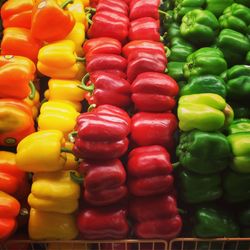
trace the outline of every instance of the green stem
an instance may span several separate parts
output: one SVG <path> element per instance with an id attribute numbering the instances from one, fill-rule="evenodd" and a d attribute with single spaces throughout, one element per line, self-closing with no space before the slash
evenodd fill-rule
<path id="1" fill-rule="evenodd" d="M 166 46 L 164 46 L 165 52 L 167 59 L 171 54 L 171 50 Z M 164 36 L 163 35 L 163 37 L 164 37 Z"/>
<path id="2" fill-rule="evenodd" d="M 75 172 L 71 171 L 70 174 L 71 180 L 78 184 L 83 184 L 84 178 L 81 176 L 77 176 Z"/>
<path id="3" fill-rule="evenodd" d="M 63 3 L 62 3 L 60 7 L 63 9 L 70 3 L 73 3 L 75 1 L 71 0 L 67 0 Z"/>
<path id="4" fill-rule="evenodd" d="M 32 100 L 35 98 L 36 90 L 36 89 L 33 82 L 31 80 L 29 83 L 29 86 L 31 90 L 31 92 L 29 96 L 29 99 Z"/>
<path id="5" fill-rule="evenodd" d="M 94 12 L 95 13 L 96 12 L 96 8 L 88 7 L 87 7 L 84 9 L 88 12 Z"/>
<path id="6" fill-rule="evenodd" d="M 48 102 L 49 101 L 45 98 L 44 98 L 40 104 L 41 107 L 44 103 Z"/>
<path id="7" fill-rule="evenodd" d="M 163 11 L 159 9 L 158 12 L 161 14 L 167 15 L 167 12 Z"/>
<path id="8" fill-rule="evenodd" d="M 73 154 L 72 150 L 64 147 L 62 147 L 61 150 L 61 152 L 68 153 L 69 153 Z"/>
<path id="9" fill-rule="evenodd" d="M 76 61 L 79 62 L 85 62 L 86 60 L 86 58 L 82 57 L 76 57 Z"/>
<path id="10" fill-rule="evenodd" d="M 87 81 L 88 83 L 90 76 L 88 72 L 82 79 L 81 84 L 82 85 L 78 85 L 78 87 L 86 91 L 91 93 L 92 94 L 94 90 L 95 87 L 93 83 L 91 83 L 88 87 L 87 85 Z"/>
<path id="11" fill-rule="evenodd" d="M 96 109 L 96 104 L 91 104 L 88 108 L 87 112 L 91 112 L 95 107 Z"/>
<path id="12" fill-rule="evenodd" d="M 93 23 L 93 21 L 89 18 L 92 16 L 91 13 L 87 13 L 86 16 L 87 21 L 91 26 Z"/>
<path id="13" fill-rule="evenodd" d="M 72 131 L 72 132 L 68 134 L 68 138 L 70 142 L 74 142 L 75 140 L 76 135 L 77 137 L 78 132 L 76 131 Z"/>
<path id="14" fill-rule="evenodd" d="M 173 168 L 175 169 L 179 167 L 180 165 L 181 167 L 181 163 L 179 162 L 175 162 L 177 163 L 172 163 Z"/>
<path id="15" fill-rule="evenodd" d="M 168 73 L 168 69 L 167 67 L 164 71 L 165 75 L 166 74 Z"/>

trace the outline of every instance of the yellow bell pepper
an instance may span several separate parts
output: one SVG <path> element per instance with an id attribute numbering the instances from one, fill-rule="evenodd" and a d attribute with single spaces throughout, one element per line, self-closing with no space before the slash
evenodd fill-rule
<path id="1" fill-rule="evenodd" d="M 39 50 L 37 67 L 40 72 L 45 75 L 52 78 L 65 79 L 79 79 L 79 80 L 83 77 L 85 72 L 85 68 L 83 63 L 84 59 L 77 56 L 75 51 L 76 47 L 73 41 L 69 40 L 63 40 L 46 45 Z"/>
<path id="2" fill-rule="evenodd" d="M 36 89 L 35 94 L 34 100 L 33 98 L 32 101 L 29 97 L 25 98 L 24 101 L 26 103 L 31 107 L 33 115 L 33 119 L 35 119 L 37 117 L 39 108 L 40 106 L 40 96 L 38 91 Z"/>
<path id="3" fill-rule="evenodd" d="M 64 170 L 77 170 L 79 165 L 79 163 L 76 159 L 74 155 L 71 153 L 66 153 L 66 162 L 64 166 Z M 74 144 L 72 142 L 66 141 L 65 146 L 65 148 L 71 151 L 73 150 L 73 148 Z"/>
<path id="4" fill-rule="evenodd" d="M 72 105 L 62 101 L 48 101 L 42 105 L 38 119 L 38 126 L 39 130 L 57 129 L 58 130 L 62 131 L 65 137 L 67 138 L 67 136 L 74 128 L 76 124 L 76 119 L 79 115 L 79 114 Z"/>
<path id="5" fill-rule="evenodd" d="M 30 209 L 29 226 L 28 224 L 29 237 L 34 240 L 71 240 L 76 238 L 78 234 L 75 218 L 75 214 L 63 214 L 50 212 L 46 212 L 40 211 L 33 208 Z"/>
<path id="6" fill-rule="evenodd" d="M 62 151 L 65 144 L 65 140 L 61 131 L 55 130 L 48 130 L 44 131 L 41 131 L 33 133 L 26 137 L 19 143 L 17 147 L 16 162 L 18 167 L 23 170 L 27 172 L 50 172 L 62 170 L 65 164 L 66 160 L 66 154 Z"/>
<path id="7" fill-rule="evenodd" d="M 30 194 L 28 198 L 28 202 L 31 207 L 42 211 L 49 212 L 55 212 L 60 213 L 67 214 L 75 212 L 78 208 L 78 200 L 80 196 L 80 186 L 75 182 L 71 179 L 70 173 L 73 171 L 59 171 L 61 172 L 40 173 L 36 173 L 33 177 L 33 181 Z"/>

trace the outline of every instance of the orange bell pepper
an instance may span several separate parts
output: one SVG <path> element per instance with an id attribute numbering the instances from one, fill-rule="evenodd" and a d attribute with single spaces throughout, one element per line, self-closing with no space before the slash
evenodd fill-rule
<path id="1" fill-rule="evenodd" d="M 12 55 L 23 56 L 28 58 L 34 62 L 36 63 L 37 61 L 38 53 L 41 47 L 42 47 L 42 43 L 31 36 L 30 30 L 23 28 L 10 27 L 3 30 L 3 37 L 1 45 L 1 55 Z"/>
<path id="2" fill-rule="evenodd" d="M 23 99 L 30 95 L 30 99 L 32 99 L 35 93 L 34 86 L 32 82 L 35 78 L 36 66 L 32 61 L 27 58 L 19 56 L 0 56 L 0 98 L 10 98 Z"/>
<path id="3" fill-rule="evenodd" d="M 31 29 L 31 33 L 33 37 L 42 41 L 49 42 L 57 41 L 65 38 L 70 32 L 74 28 L 75 21 L 71 13 L 63 9 L 68 3 L 72 1 L 68 0 L 60 6 L 55 0 L 40 0 L 35 3 L 33 10 Z"/>
<path id="4" fill-rule="evenodd" d="M 34 5 L 34 1 L 32 0 L 8 0 L 2 5 L 1 12 L 1 16 L 4 28 L 11 27 L 20 27 L 29 29 L 31 28 L 31 24 L 32 10 Z"/>

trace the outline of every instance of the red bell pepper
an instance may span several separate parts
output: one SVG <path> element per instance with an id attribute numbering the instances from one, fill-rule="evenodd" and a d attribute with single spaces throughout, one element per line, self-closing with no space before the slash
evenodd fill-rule
<path id="1" fill-rule="evenodd" d="M 127 66 L 127 60 L 121 56 L 120 55 L 110 54 L 93 54 L 91 55 L 86 57 L 86 68 L 89 73 L 91 73 L 95 71 L 106 70 L 116 70 L 125 71 Z"/>
<path id="2" fill-rule="evenodd" d="M 32 0 L 24 0 L 20 1 L 12 0 L 8 0 L 2 5 L 1 10 L 1 16 L 4 28 L 11 27 L 20 27 L 29 29 L 31 28 L 31 24 L 32 10 L 34 5 L 34 1 Z"/>
<path id="3" fill-rule="evenodd" d="M 101 105 L 95 109 L 90 112 L 81 114 L 77 119 L 76 131 L 78 132 L 73 151 L 76 157 L 80 158 L 89 159 L 97 159 L 101 160 L 108 159 L 113 159 L 117 158 L 121 156 L 127 151 L 128 145 L 128 141 L 127 136 L 130 132 L 130 119 L 127 113 L 121 109 L 117 107 L 110 105 Z"/>
<path id="4" fill-rule="evenodd" d="M 171 113 L 153 113 L 139 112 L 132 117 L 131 132 L 131 138 L 138 146 L 161 145 L 165 147 L 169 150 L 172 150 L 174 145 L 174 140 L 173 136 L 178 127 L 177 119 L 175 115 Z"/>
<path id="5" fill-rule="evenodd" d="M 128 16 L 128 13 L 129 9 L 127 4 L 122 0 L 100 0 L 96 8 L 96 12 L 105 11 L 114 12 L 118 14 L 122 14 L 123 15 Z"/>
<path id="6" fill-rule="evenodd" d="M 92 205 L 99 206 L 109 205 L 118 201 L 125 197 L 127 193 L 127 189 L 125 185 L 126 177 L 126 173 L 123 165 L 120 160 L 116 159 L 115 160 L 105 161 L 102 162 L 98 161 L 85 161 L 80 164 L 79 169 L 79 173 L 83 175 L 84 192 L 83 194 L 85 201 Z"/>
<path id="7" fill-rule="evenodd" d="M 77 222 L 78 228 L 84 239 L 92 240 L 113 239 L 125 239 L 128 235 L 129 230 L 129 226 L 126 219 L 127 213 L 125 209 L 117 208 L 112 206 L 112 207 L 95 208 L 84 210 L 78 215 Z"/>
<path id="8" fill-rule="evenodd" d="M 131 102 L 130 96 L 131 94 L 130 88 L 130 84 L 125 80 L 117 76 L 113 75 L 109 73 L 101 72 L 95 72 L 90 75 L 85 75 L 85 82 L 86 83 L 82 82 L 81 88 L 87 91 L 86 98 L 89 104 L 96 104 L 97 107 L 104 104 L 108 104 L 123 108 L 125 108 L 129 106 Z M 86 85 L 87 78 L 89 80 Z"/>
<path id="9" fill-rule="evenodd" d="M 115 54 L 120 55 L 122 50 L 122 48 L 121 43 L 117 40 L 112 38 L 102 37 L 100 38 L 96 38 L 90 39 L 85 42 L 83 46 L 83 51 L 84 55 L 89 56 L 95 54 Z"/>
<path id="10" fill-rule="evenodd" d="M 148 17 L 142 17 L 144 18 L 137 19 L 133 21 L 130 23 L 129 34 L 129 39 L 130 41 L 137 40 L 143 40 L 160 41 L 160 34 L 159 32 L 160 24 L 159 20 L 155 20 L 154 18 Z"/>
<path id="11" fill-rule="evenodd" d="M 93 22 L 88 31 L 88 37 L 91 38 L 108 37 L 116 39 L 122 42 L 126 39 L 128 35 L 129 21 L 129 20 L 127 16 L 122 14 L 118 14 L 114 12 L 104 11 L 99 11 L 93 16 L 92 21 Z"/>
<path id="12" fill-rule="evenodd" d="M 161 0 L 146 0 L 148 1 L 142 0 L 131 0 L 130 5 L 130 13 L 129 17 L 131 21 L 137 19 L 144 17 L 151 17 L 157 20 L 159 19 L 159 14 L 158 10 L 160 5 Z"/>
<path id="13" fill-rule="evenodd" d="M 115 70 L 109 69 L 111 70 L 100 70 L 93 72 L 96 74 L 98 74 L 107 73 L 120 78 L 125 79 L 127 78 L 127 76 L 125 72 L 119 70 Z"/>
<path id="14" fill-rule="evenodd" d="M 1 55 L 13 55 L 26 57 L 36 63 L 38 59 L 38 53 L 41 47 L 42 47 L 42 43 L 31 36 L 30 30 L 23 28 L 10 27 L 3 30 L 3 38 L 1 44 Z"/>
<path id="15" fill-rule="evenodd" d="M 171 111 L 174 107 L 176 103 L 175 96 L 177 96 L 179 89 L 178 85 L 174 79 L 169 76 L 165 74 L 154 72 L 144 72 L 146 73 L 139 74 L 133 82 L 131 86 L 132 97 L 131 97 L 136 109 L 139 111 L 148 112 L 162 112 Z"/>
<path id="16" fill-rule="evenodd" d="M 170 156 L 168 152 L 164 148 L 160 146 L 155 145 L 153 146 L 138 147 L 131 151 L 128 157 L 127 172 L 128 170 L 128 186 L 130 193 L 136 196 L 147 196 L 165 193 L 171 191 L 173 188 L 173 184 L 174 180 L 171 174 L 173 169 L 170 160 Z"/>

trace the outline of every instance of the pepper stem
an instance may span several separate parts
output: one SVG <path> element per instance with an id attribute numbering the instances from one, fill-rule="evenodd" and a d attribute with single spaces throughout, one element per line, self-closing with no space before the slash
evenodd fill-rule
<path id="1" fill-rule="evenodd" d="M 29 85 L 31 91 L 29 97 L 30 100 L 33 100 L 35 98 L 36 90 L 36 89 L 33 82 L 31 81 L 30 80 Z"/>
<path id="2" fill-rule="evenodd" d="M 61 152 L 68 153 L 69 153 L 73 154 L 72 150 L 64 147 L 62 147 L 61 150 Z"/>
<path id="3" fill-rule="evenodd" d="M 167 59 L 171 54 L 171 50 L 166 46 L 164 46 L 165 52 Z M 164 33 L 163 37 L 163 39 L 165 35 Z"/>
<path id="4" fill-rule="evenodd" d="M 91 104 L 88 108 L 87 112 L 91 112 L 95 107 L 96 109 L 96 104 Z"/>
<path id="5" fill-rule="evenodd" d="M 66 0 L 66 1 L 62 3 L 60 7 L 63 9 L 70 3 L 73 3 L 75 1 L 71 0 Z"/>
<path id="6" fill-rule="evenodd" d="M 92 16 L 91 13 L 87 13 L 86 16 L 87 21 L 91 26 L 93 23 L 93 22 L 90 17 Z"/>
<path id="7" fill-rule="evenodd" d="M 167 67 L 164 71 L 165 75 L 166 74 L 168 73 L 168 69 Z"/>
<path id="8" fill-rule="evenodd" d="M 84 178 L 81 176 L 77 176 L 75 172 L 71 171 L 70 174 L 71 180 L 78 184 L 83 184 Z"/>
<path id="9" fill-rule="evenodd" d="M 49 101 L 45 98 L 41 101 L 40 106 L 41 104 L 41 106 L 45 103 Z"/>
<path id="10" fill-rule="evenodd" d="M 163 11 L 159 9 L 158 12 L 161 14 L 167 15 L 167 12 Z"/>
<path id="11" fill-rule="evenodd" d="M 78 132 L 76 131 L 72 131 L 72 132 L 68 134 L 68 138 L 70 142 L 74 143 L 75 139 L 76 135 L 77 137 Z"/>
<path id="12" fill-rule="evenodd" d="M 86 58 L 84 57 L 76 57 L 76 61 L 79 62 L 85 62 L 86 60 Z"/>
<path id="13" fill-rule="evenodd" d="M 88 87 L 86 84 L 89 80 L 90 76 L 88 72 L 82 79 L 81 84 L 82 85 L 78 85 L 78 87 L 86 91 L 91 93 L 92 94 L 94 90 L 95 87 L 93 83 L 91 83 Z"/>
<path id="14" fill-rule="evenodd" d="M 175 162 L 177 163 L 172 163 L 173 168 L 175 169 L 179 167 L 180 165 L 181 167 L 181 163 L 179 162 Z"/>
<path id="15" fill-rule="evenodd" d="M 96 8 L 88 7 L 87 7 L 84 9 L 88 12 L 94 12 L 95 13 L 96 12 Z"/>

